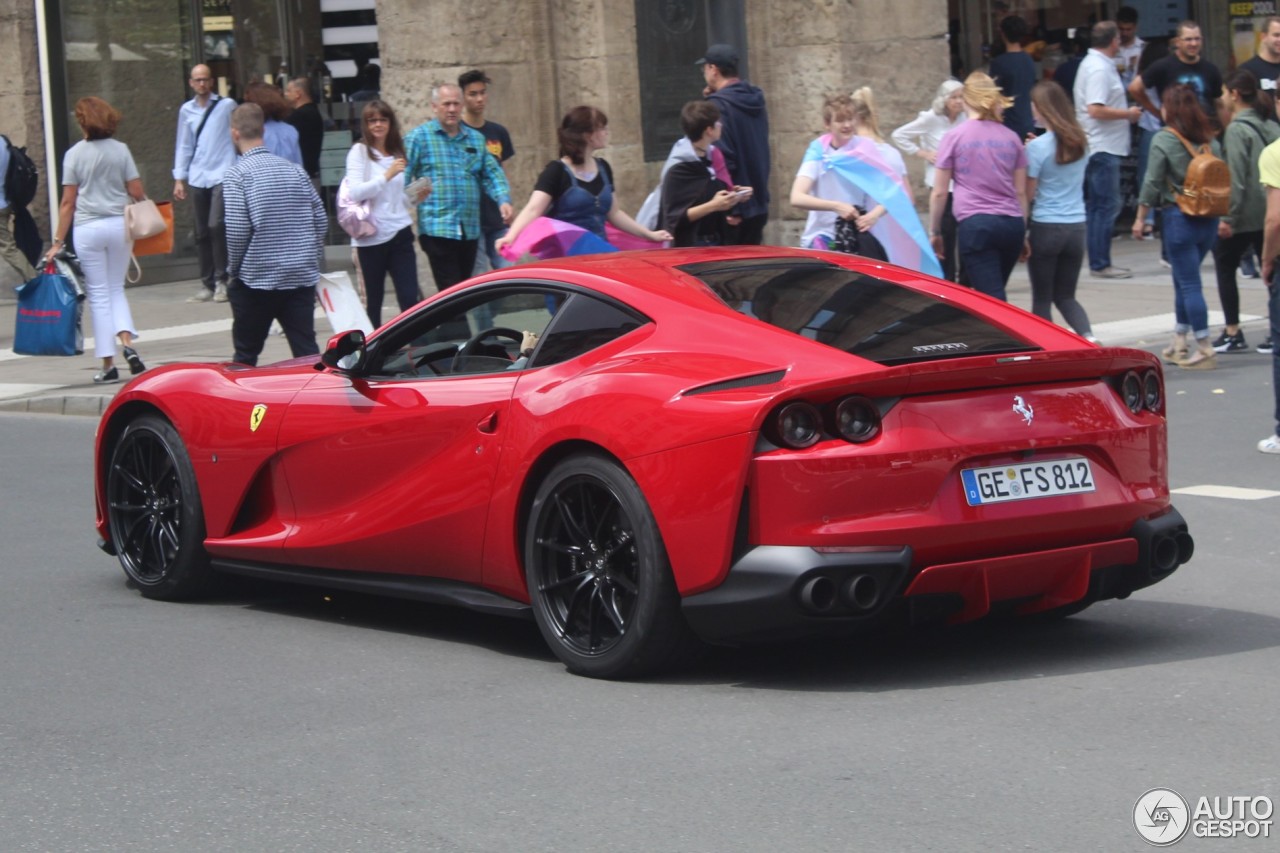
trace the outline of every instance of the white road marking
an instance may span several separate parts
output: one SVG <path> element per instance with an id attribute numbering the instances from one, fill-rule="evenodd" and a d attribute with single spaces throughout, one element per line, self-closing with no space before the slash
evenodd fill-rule
<path id="1" fill-rule="evenodd" d="M 140 330 L 135 340 L 146 343 L 192 337 L 209 334 L 229 333 L 232 327 L 232 319 L 223 319 L 151 329 Z M 7 361 L 31 357 L 15 353 L 11 349 L 0 351 L 0 361 Z M 85 337 L 83 347 L 86 353 L 92 352 L 95 345 L 94 337 Z M 317 309 L 315 315 L 317 319 L 324 319 L 325 315 L 322 309 Z M 324 333 L 317 325 L 317 336 L 323 339 Z"/>
<path id="2" fill-rule="evenodd" d="M 1178 494 L 1229 499 L 1240 500 L 1259 500 L 1276 497 L 1280 497 L 1280 491 L 1206 484 L 1180 488 L 1171 490 L 1171 494 Z"/>
<path id="3" fill-rule="evenodd" d="M 1100 323 L 1095 324 L 1092 329 L 1094 335 L 1100 339 L 1104 345 L 1110 345 L 1112 341 L 1141 341 L 1145 340 L 1165 342 L 1164 338 L 1171 334 L 1176 322 L 1174 314 L 1169 313 Z M 1210 311 L 1210 327 L 1217 327 L 1225 324 L 1225 319 L 1220 311 Z M 1240 322 L 1249 322 L 1262 319 L 1260 315 L 1241 315 Z"/>

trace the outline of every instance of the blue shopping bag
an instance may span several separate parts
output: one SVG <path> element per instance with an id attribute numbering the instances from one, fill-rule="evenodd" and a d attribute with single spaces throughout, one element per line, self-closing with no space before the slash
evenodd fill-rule
<path id="1" fill-rule="evenodd" d="M 58 272 L 53 264 L 48 264 L 43 272 L 18 288 L 18 306 L 13 349 L 15 353 L 27 355 L 71 356 L 83 354 L 83 335 L 81 322 L 83 294 L 68 277 Z"/>

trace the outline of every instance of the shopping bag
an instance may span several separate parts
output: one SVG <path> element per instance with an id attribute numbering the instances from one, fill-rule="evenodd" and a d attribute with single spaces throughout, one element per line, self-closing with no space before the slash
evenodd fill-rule
<path id="1" fill-rule="evenodd" d="M 43 272 L 18 288 L 18 302 L 13 349 L 16 354 L 31 355 L 71 356 L 83 354 L 82 309 L 83 295 L 67 277 L 57 272 L 51 262 Z"/>
<path id="2" fill-rule="evenodd" d="M 166 255 L 172 252 L 174 241 L 174 223 L 172 202 L 155 202 L 155 206 L 164 224 L 164 229 L 152 236 L 135 240 L 132 251 L 135 256 Z"/>
<path id="3" fill-rule="evenodd" d="M 317 294 L 334 334 L 357 329 L 368 335 L 373 331 L 373 326 L 346 271 L 321 274 L 317 287 Z"/>

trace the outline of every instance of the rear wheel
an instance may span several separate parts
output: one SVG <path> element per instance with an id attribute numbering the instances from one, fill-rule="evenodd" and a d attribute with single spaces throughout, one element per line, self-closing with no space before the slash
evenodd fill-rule
<path id="1" fill-rule="evenodd" d="M 602 678 L 634 677 L 671 666 L 696 649 L 697 643 L 684 620 L 667 556 L 654 518 L 638 486 L 622 468 L 609 459 L 591 454 L 568 458 L 556 466 L 539 487 L 531 509 L 525 548 L 526 575 L 534 613 L 542 634 L 556 655 L 575 673 Z"/>
<path id="2" fill-rule="evenodd" d="M 128 424 L 113 450 L 107 480 L 108 521 L 111 537 L 124 572 L 146 598 L 177 600 L 198 596 L 211 585 L 213 573 L 203 543 L 205 532 L 202 508 L 191 460 L 176 429 L 166 419 L 148 414 Z"/>

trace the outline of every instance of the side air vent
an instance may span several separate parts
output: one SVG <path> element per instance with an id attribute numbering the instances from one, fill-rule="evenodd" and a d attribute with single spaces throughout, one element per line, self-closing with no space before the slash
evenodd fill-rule
<path id="1" fill-rule="evenodd" d="M 685 396 L 704 394 L 773 384 L 781 381 L 786 373 L 785 369 L 765 373 L 742 377 L 697 387 L 684 392 Z"/>

